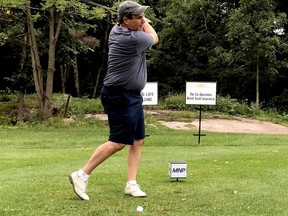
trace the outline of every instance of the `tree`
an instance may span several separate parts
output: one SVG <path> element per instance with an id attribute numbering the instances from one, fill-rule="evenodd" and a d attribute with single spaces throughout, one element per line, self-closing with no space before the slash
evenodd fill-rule
<path id="1" fill-rule="evenodd" d="M 25 17 L 25 15 L 21 9 L 19 9 L 25 1 L 4 0 L 6 1 L 2 1 L 2 10 L 0 10 L 0 30 L 1 28 L 0 37 L 0 45 L 7 45 L 6 48 L 12 50 L 12 54 L 10 58 L 15 59 L 12 68 L 12 76 L 6 76 L 5 79 L 7 81 L 11 84 L 10 87 L 14 87 L 19 93 L 19 98 L 18 115 L 17 119 L 21 121 L 23 120 L 24 110 L 24 92 L 27 87 L 32 86 L 31 80 L 31 76 L 28 71 L 29 64 L 26 60 L 30 57 L 27 52 L 27 42 L 28 38 L 26 33 L 27 27 L 23 21 L 23 17 Z M 1 71 L 5 71 L 0 63 Z M 14 54 L 19 52 L 18 56 Z"/>
<path id="2" fill-rule="evenodd" d="M 225 24 L 231 11 L 236 7 L 238 1 L 200 0 L 193 1 L 179 0 L 159 0 L 157 3 L 159 8 L 156 13 L 156 20 L 154 25 L 156 26 L 160 37 L 160 42 L 156 49 L 152 51 L 149 61 L 149 69 L 152 71 L 149 77 L 154 80 L 160 80 L 165 83 L 165 86 L 162 85 L 166 92 L 177 91 L 183 91 L 185 87 L 184 82 L 189 80 L 206 81 L 215 81 L 216 73 L 221 72 L 218 68 L 223 67 L 223 65 L 212 65 L 211 62 L 212 55 L 215 55 L 215 48 L 221 46 L 225 46 Z M 215 72 L 214 69 L 219 70 Z M 162 20 L 157 19 L 158 17 Z"/>
<path id="3" fill-rule="evenodd" d="M 286 16 L 283 12 L 287 13 L 287 1 L 283 0 L 274 1 L 270 0 L 249 1 L 241 0 L 195 0 L 191 1 L 183 0 L 139 0 L 142 4 L 150 5 L 151 9 L 147 10 L 146 16 L 153 21 L 153 25 L 160 37 L 160 43 L 148 52 L 148 81 L 159 81 L 159 88 L 161 96 L 171 92 L 184 92 L 185 81 L 217 81 L 217 93 L 225 96 L 229 94 L 233 98 L 269 104 L 269 100 L 285 91 L 287 80 L 288 57 L 287 46 L 287 29 Z M 65 92 L 78 96 L 84 95 L 96 97 L 106 68 L 107 46 L 107 36 L 115 18 L 112 9 L 119 3 L 112 0 L 93 0 L 68 1 L 64 0 L 55 1 L 49 0 L 31 1 L 31 6 L 23 7 L 28 0 L 1 0 L 0 5 L 0 47 L 0 56 L 6 61 L 0 61 L 1 72 L 0 83 L 1 90 L 6 87 L 20 89 L 20 83 L 15 80 L 25 77 L 27 81 L 33 74 L 26 68 L 32 64 L 29 60 L 33 58 L 33 68 L 36 72 L 35 79 L 39 86 L 37 91 L 42 117 L 44 108 L 53 100 L 49 95 L 54 91 Z M 30 43 L 35 45 L 28 46 L 24 41 L 29 26 Z M 62 15 L 62 19 L 58 36 L 56 38 L 57 23 Z M 89 38 L 97 42 L 96 48 L 86 43 Z M 29 25 L 25 22 L 28 8 L 30 11 Z M 14 82 L 15 86 L 9 86 L 12 82 L 6 83 L 2 81 L 10 80 Z M 31 52 L 21 52 L 25 47 L 31 49 Z M 110 11 L 112 16 L 107 11 L 99 10 L 98 6 Z M 68 77 L 69 72 L 79 79 Z M 27 61 L 22 68 L 20 62 Z M 33 31 L 36 37 L 32 41 Z M 255 80 L 257 92 L 255 98 Z M 51 114 L 51 105 L 47 116 Z M 18 76 L 22 70 L 23 76 Z M 51 47 L 49 56 L 49 42 Z M 94 8 L 98 10 L 92 12 Z M 60 70 L 62 75 L 60 80 Z"/>
<path id="4" fill-rule="evenodd" d="M 277 34 L 277 30 L 283 28 L 286 20 L 286 14 L 282 13 L 275 13 L 275 9 L 276 5 L 274 0 L 240 0 L 241 6 L 234 11 L 230 16 L 227 26 L 228 29 L 227 38 L 231 46 L 229 52 L 231 57 L 230 60 L 236 65 L 243 68 L 247 71 L 251 69 L 255 71 L 255 76 L 248 74 L 248 75 L 253 77 L 256 81 L 256 107 L 259 108 L 260 98 L 260 78 L 264 79 L 273 73 L 277 73 L 277 66 L 279 63 L 277 56 L 278 52 L 285 46 L 282 42 L 281 37 Z"/>
<path id="5" fill-rule="evenodd" d="M 43 15 L 47 14 L 48 25 L 49 29 L 48 52 L 47 71 L 45 75 L 40 59 L 40 56 L 38 48 L 38 42 L 36 36 L 36 29 L 34 23 L 35 23 L 34 19 L 39 21 L 40 17 L 37 13 L 33 16 L 31 10 L 31 5 L 30 0 L 26 2 L 25 8 L 27 15 L 27 23 L 29 35 L 29 40 L 31 49 L 32 63 L 33 72 L 35 87 L 41 110 L 41 116 L 44 120 L 52 116 L 52 107 L 53 81 L 55 69 L 55 58 L 56 46 L 61 29 L 64 17 L 75 16 L 79 16 L 85 18 L 89 17 L 89 19 L 94 18 L 98 19 L 104 17 L 105 13 L 103 9 L 99 8 L 95 8 L 89 9 L 87 5 L 84 4 L 77 1 L 57 0 L 48 0 L 42 2 L 42 7 L 39 9 L 44 12 Z M 44 76 L 46 76 L 46 80 L 44 82 Z"/>

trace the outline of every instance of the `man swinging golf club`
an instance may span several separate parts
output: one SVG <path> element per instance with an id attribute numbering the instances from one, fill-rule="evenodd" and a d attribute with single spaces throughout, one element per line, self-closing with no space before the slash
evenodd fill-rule
<path id="1" fill-rule="evenodd" d="M 147 79 L 147 73 L 145 51 L 158 42 L 158 35 L 143 14 L 149 6 L 144 6 L 132 1 L 123 1 L 118 8 L 118 24 L 113 27 L 110 33 L 109 38 L 108 70 L 104 80 L 104 84 L 100 96 L 103 107 L 108 116 L 108 120 L 110 131 L 108 141 L 97 147 L 87 163 L 80 170 L 76 171 L 69 175 L 69 179 L 77 196 L 84 200 L 89 200 L 86 190 L 89 176 L 93 170 L 112 155 L 127 146 L 129 147 L 127 162 L 128 167 L 127 176 L 127 183 L 124 190 L 125 194 L 137 197 L 145 197 L 146 193 L 141 190 L 136 180 L 138 167 L 140 162 L 142 145 L 144 144 L 145 132 L 144 117 L 142 104 L 143 100 L 140 94 L 141 90 L 145 87 Z"/>

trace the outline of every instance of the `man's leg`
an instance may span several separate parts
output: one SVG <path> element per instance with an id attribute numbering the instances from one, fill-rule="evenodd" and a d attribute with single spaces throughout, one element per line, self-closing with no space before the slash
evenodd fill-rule
<path id="1" fill-rule="evenodd" d="M 137 174 L 137 172 L 139 165 L 141 157 L 141 153 L 142 147 L 144 143 L 144 142 L 143 138 L 142 140 L 135 140 L 133 145 L 129 146 L 128 159 L 128 174 L 127 179 L 128 181 L 135 180 L 136 180 Z"/>
<path id="2" fill-rule="evenodd" d="M 133 146 L 132 144 L 129 148 L 128 157 L 128 162 L 127 160 L 128 165 L 128 169 L 127 184 L 125 188 L 125 194 L 128 194 L 135 197 L 146 197 L 146 193 L 142 191 L 137 183 L 136 179 L 137 177 L 137 173 L 141 157 L 141 155 L 142 147 L 144 143 L 144 139 L 140 140 L 135 140 Z"/>
<path id="3" fill-rule="evenodd" d="M 87 195 L 86 190 L 88 182 L 88 178 L 92 171 L 99 165 L 112 155 L 118 151 L 122 150 L 125 146 L 124 144 L 119 144 L 109 141 L 107 141 L 107 142 L 101 145 L 97 148 L 96 149 L 86 164 L 81 170 L 74 172 L 70 175 L 69 174 L 69 179 L 71 183 L 73 186 L 74 191 L 78 197 L 84 200 L 89 200 L 89 196 Z"/>
<path id="4" fill-rule="evenodd" d="M 125 144 L 120 144 L 109 141 L 107 141 L 107 142 L 101 145 L 97 148 L 96 149 L 82 170 L 87 174 L 90 175 L 94 169 L 112 155 L 118 151 L 122 150 L 125 146 Z"/>

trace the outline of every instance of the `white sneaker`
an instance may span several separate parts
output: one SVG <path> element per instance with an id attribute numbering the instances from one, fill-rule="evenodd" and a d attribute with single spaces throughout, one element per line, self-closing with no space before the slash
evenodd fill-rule
<path id="1" fill-rule="evenodd" d="M 83 200 L 89 200 L 89 196 L 86 194 L 86 190 L 88 182 L 83 180 L 78 177 L 77 171 L 69 175 L 69 179 L 71 183 L 73 186 L 74 191 L 77 196 Z"/>
<path id="2" fill-rule="evenodd" d="M 125 194 L 130 195 L 134 197 L 146 197 L 146 193 L 141 190 L 139 185 L 137 184 L 133 184 L 129 186 L 126 186 L 125 189 Z"/>

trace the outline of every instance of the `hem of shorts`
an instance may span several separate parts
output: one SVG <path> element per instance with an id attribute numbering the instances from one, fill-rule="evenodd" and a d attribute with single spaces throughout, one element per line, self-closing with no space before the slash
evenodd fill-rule
<path id="1" fill-rule="evenodd" d="M 133 145 L 133 141 L 132 143 L 128 143 L 120 141 L 112 140 L 113 139 L 109 139 L 107 140 L 118 144 L 131 145 Z"/>
<path id="2" fill-rule="evenodd" d="M 107 140 L 118 144 L 131 145 L 133 145 L 134 141 L 131 143 L 128 142 L 128 143 L 123 142 L 119 141 L 121 142 L 117 141 L 110 139 L 109 139 Z M 135 139 L 136 140 L 141 140 L 146 138 L 144 137 L 145 138 Z"/>

